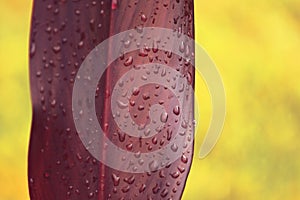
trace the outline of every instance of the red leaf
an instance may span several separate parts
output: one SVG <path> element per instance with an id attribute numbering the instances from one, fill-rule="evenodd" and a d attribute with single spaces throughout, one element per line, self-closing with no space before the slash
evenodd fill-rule
<path id="1" fill-rule="evenodd" d="M 145 27 L 162 27 L 177 30 L 193 38 L 194 34 L 193 17 L 193 0 L 161 1 L 148 0 L 132 1 L 75 1 L 65 0 L 41 1 L 35 0 L 33 9 L 30 42 L 30 77 L 33 114 L 29 153 L 28 171 L 30 196 L 32 200 L 77 199 L 180 199 L 182 194 L 191 163 L 193 151 L 193 146 L 189 147 L 177 161 L 163 168 L 147 173 L 131 173 L 119 171 L 106 166 L 93 157 L 81 142 L 75 127 L 72 112 L 72 91 L 77 72 L 81 64 L 90 51 L 108 37 L 123 31 Z M 99 88 L 96 92 L 96 110 L 98 119 L 108 138 L 116 145 L 128 151 L 135 152 L 148 152 L 158 150 L 175 138 L 173 133 L 180 124 L 177 123 L 180 112 L 193 112 L 193 104 L 186 105 L 185 109 L 178 107 L 178 101 L 171 98 L 172 93 L 164 88 L 149 84 L 137 89 L 130 98 L 130 115 L 137 124 L 145 124 L 149 123 L 148 110 L 152 104 L 162 104 L 168 113 L 160 118 L 167 124 L 158 135 L 145 139 L 131 137 L 120 131 L 112 116 L 110 100 L 112 91 L 118 80 L 133 67 L 143 63 L 154 62 L 165 64 L 179 70 L 193 86 L 194 82 L 194 68 L 187 64 L 177 55 L 159 50 L 155 43 L 152 47 L 145 47 L 140 50 L 128 53 L 110 65 L 105 74 L 99 81 Z M 109 154 L 104 151 L 98 153 L 105 157 L 119 157 Z M 110 44 L 107 48 L 108 57 L 114 47 Z M 178 146 L 173 144 L 174 152 Z M 125 41 L 124 45 L 130 45 Z M 156 167 L 154 162 L 152 167 Z"/>

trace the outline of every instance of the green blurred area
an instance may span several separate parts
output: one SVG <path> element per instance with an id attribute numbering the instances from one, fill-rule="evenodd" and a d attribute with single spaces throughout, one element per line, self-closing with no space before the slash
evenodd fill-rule
<path id="1" fill-rule="evenodd" d="M 211 111 L 209 95 L 201 78 L 197 76 L 197 98 L 201 108 L 201 119 L 198 123 L 200 127 L 196 136 L 195 157 L 184 195 L 183 200 L 204 199 L 300 199 L 300 162 L 298 158 L 300 151 L 300 87 L 298 83 L 298 75 L 300 71 L 300 0 L 294 0 L 231 1 L 213 0 L 209 1 L 195 0 L 196 33 L 197 41 L 206 49 L 217 65 L 223 78 L 226 90 L 227 100 L 227 116 L 222 136 L 212 153 L 203 160 L 197 158 L 205 132 L 208 128 Z M 31 3 L 30 0 L 1 0 L 0 5 L 0 56 L 1 60 L 0 77 L 0 200 L 29 199 L 27 188 L 27 152 L 31 115 L 28 73 L 28 43 Z"/>

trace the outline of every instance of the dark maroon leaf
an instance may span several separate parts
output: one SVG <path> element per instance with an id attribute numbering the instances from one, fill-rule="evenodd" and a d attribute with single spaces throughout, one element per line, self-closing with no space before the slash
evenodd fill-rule
<path id="1" fill-rule="evenodd" d="M 144 27 L 163 27 L 179 31 L 193 38 L 194 34 L 193 15 L 193 0 L 162 1 L 146 0 L 135 1 L 131 0 L 93 1 L 58 0 L 48 1 L 35 0 L 33 9 L 30 42 L 30 77 L 33 114 L 29 153 L 28 171 L 30 196 L 32 200 L 75 199 L 180 199 L 182 194 L 191 163 L 193 151 L 193 146 L 189 147 L 178 160 L 161 169 L 155 170 L 157 163 L 152 163 L 153 172 L 144 173 L 131 173 L 119 171 L 106 166 L 93 157 L 81 142 L 75 127 L 72 112 L 72 91 L 75 78 L 79 68 L 84 59 L 93 48 L 110 36 L 129 29 L 140 29 Z M 138 51 L 131 52 L 122 56 L 110 65 L 105 74 L 100 80 L 95 96 L 97 117 L 108 138 L 116 145 L 128 151 L 135 152 L 148 152 L 158 150 L 172 140 L 178 124 L 178 115 L 184 110 L 178 106 L 178 102 L 170 97 L 171 92 L 163 87 L 151 84 L 143 86 L 135 91 L 130 99 L 130 114 L 137 124 L 148 124 L 148 110 L 151 105 L 159 103 L 166 109 L 167 113 L 161 116 L 161 120 L 166 122 L 167 126 L 163 128 L 159 134 L 146 139 L 131 137 L 120 131 L 113 119 L 110 102 L 112 90 L 121 76 L 139 64 L 154 62 L 165 64 L 181 72 L 188 80 L 194 86 L 194 69 L 181 58 L 173 53 L 159 50 L 155 43 L 150 47 L 145 47 Z M 98 153 L 105 157 L 112 156 L 119 157 L 102 151 Z M 106 52 L 109 56 L 114 47 L 109 45 Z M 186 105 L 189 111 L 193 113 L 193 105 Z M 172 147 L 176 152 L 177 147 L 175 143 Z M 124 41 L 124 45 L 130 45 L 128 41 Z"/>

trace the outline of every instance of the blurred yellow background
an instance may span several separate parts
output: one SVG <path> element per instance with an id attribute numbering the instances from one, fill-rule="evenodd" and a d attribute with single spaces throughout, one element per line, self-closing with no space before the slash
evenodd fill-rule
<path id="1" fill-rule="evenodd" d="M 299 82 L 300 66 L 300 0 L 263 0 L 259 1 L 247 0 L 242 1 L 238 0 L 225 1 L 221 0 L 195 0 L 196 40 L 205 48 L 216 63 L 220 71 L 224 81 L 227 97 L 227 117 L 222 135 L 217 145 L 211 154 L 204 161 L 197 158 L 204 133 L 208 126 L 211 113 L 208 93 L 201 78 L 197 76 L 197 97 L 201 107 L 201 116 L 200 127 L 196 137 L 195 157 L 183 199 L 187 200 L 202 199 L 206 200 L 227 199 L 268 199 L 300 199 L 300 127 L 300 86 Z M 27 152 L 31 115 L 28 70 L 28 42 L 31 4 L 31 0 L 0 0 L 0 58 L 1 62 L 0 75 L 0 200 L 10 200 L 29 199 L 27 188 Z"/>

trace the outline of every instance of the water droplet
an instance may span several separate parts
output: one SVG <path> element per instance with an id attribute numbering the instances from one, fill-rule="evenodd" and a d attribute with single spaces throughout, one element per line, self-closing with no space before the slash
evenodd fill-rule
<path id="1" fill-rule="evenodd" d="M 193 79 L 192 81 L 192 75 L 189 71 L 187 74 L 187 80 L 189 84 L 192 84 Z"/>
<path id="2" fill-rule="evenodd" d="M 75 12 L 76 15 L 80 15 L 80 10 L 76 9 Z"/>
<path id="3" fill-rule="evenodd" d="M 167 130 L 167 140 L 169 141 L 172 137 L 172 132 L 173 134 L 172 130 L 168 129 Z"/>
<path id="4" fill-rule="evenodd" d="M 134 87 L 132 91 L 132 93 L 135 97 L 136 96 L 138 95 L 140 91 L 139 88 L 135 87 Z"/>
<path id="5" fill-rule="evenodd" d="M 132 41 L 128 40 L 124 42 L 124 47 L 127 48 L 130 46 L 131 42 Z"/>
<path id="6" fill-rule="evenodd" d="M 46 26 L 48 27 L 44 30 L 48 33 L 51 33 L 52 29 L 52 27 L 50 26 Z"/>
<path id="7" fill-rule="evenodd" d="M 133 148 L 133 144 L 131 143 L 126 145 L 127 150 L 131 151 Z"/>
<path id="8" fill-rule="evenodd" d="M 42 73 L 41 71 L 37 71 L 36 73 L 36 77 L 40 77 Z"/>
<path id="9" fill-rule="evenodd" d="M 47 7 L 48 10 L 52 9 L 52 5 L 50 4 L 48 4 Z"/>
<path id="10" fill-rule="evenodd" d="M 135 101 L 131 100 L 130 99 L 130 104 L 131 106 L 135 106 Z"/>
<path id="11" fill-rule="evenodd" d="M 185 170 L 185 168 L 180 166 L 177 167 L 177 169 L 181 172 L 179 173 L 183 173 Z"/>
<path id="12" fill-rule="evenodd" d="M 184 163 L 187 163 L 188 162 L 188 158 L 183 154 L 181 157 L 181 161 Z"/>
<path id="13" fill-rule="evenodd" d="M 56 100 L 54 98 L 51 102 L 51 106 L 54 107 L 55 107 L 56 103 Z"/>
<path id="14" fill-rule="evenodd" d="M 91 191 L 88 195 L 88 199 L 89 197 L 90 199 L 94 197 L 94 193 L 92 192 Z"/>
<path id="15" fill-rule="evenodd" d="M 134 154 L 134 155 L 136 158 L 140 158 L 141 154 L 141 152 L 139 151 Z"/>
<path id="16" fill-rule="evenodd" d="M 78 48 L 82 48 L 84 46 L 84 42 L 82 41 L 81 40 L 78 44 Z"/>
<path id="17" fill-rule="evenodd" d="M 153 187 L 152 191 L 155 195 L 156 194 L 159 192 L 160 188 L 158 184 L 156 183 L 155 187 Z"/>
<path id="18" fill-rule="evenodd" d="M 176 193 L 177 192 L 177 188 L 174 187 L 172 190 L 173 193 Z"/>
<path id="19" fill-rule="evenodd" d="M 154 53 L 158 52 L 158 46 L 156 41 L 153 41 L 153 45 L 152 50 Z"/>
<path id="20" fill-rule="evenodd" d="M 90 28 L 93 32 L 95 29 L 95 19 L 91 19 L 89 22 Z"/>
<path id="21" fill-rule="evenodd" d="M 118 9 L 117 8 L 118 4 L 118 0 L 112 0 L 112 5 L 111 6 L 112 10 Z"/>
<path id="22" fill-rule="evenodd" d="M 184 119 L 181 124 L 181 127 L 185 129 L 188 127 L 186 126 L 188 126 L 186 121 Z"/>
<path id="23" fill-rule="evenodd" d="M 49 172 L 45 172 L 44 174 L 44 178 L 48 179 L 50 177 L 50 173 Z"/>
<path id="24" fill-rule="evenodd" d="M 128 103 L 127 102 L 125 103 L 119 100 L 118 99 L 117 104 L 119 108 L 124 109 L 128 107 Z"/>
<path id="25" fill-rule="evenodd" d="M 149 167 L 150 171 L 156 171 L 158 169 L 159 165 L 157 161 L 155 160 L 154 160 L 149 163 Z"/>
<path id="26" fill-rule="evenodd" d="M 147 76 L 143 75 L 141 77 L 142 80 L 147 80 L 148 79 Z"/>
<path id="27" fill-rule="evenodd" d="M 176 172 L 171 173 L 172 178 L 176 179 L 177 178 L 178 178 L 180 174 L 177 170 Z"/>
<path id="28" fill-rule="evenodd" d="M 131 55 L 130 57 L 129 57 L 125 60 L 124 65 L 127 66 L 131 65 L 133 63 L 133 59 Z"/>
<path id="29" fill-rule="evenodd" d="M 164 112 L 163 112 L 160 117 L 161 122 L 166 123 L 168 119 L 168 113 Z"/>
<path id="30" fill-rule="evenodd" d="M 125 133 L 119 132 L 118 131 L 119 140 L 120 142 L 124 142 L 125 140 Z"/>
<path id="31" fill-rule="evenodd" d="M 79 152 L 78 154 L 77 152 L 76 156 L 78 160 L 82 160 L 82 157 Z"/>
<path id="32" fill-rule="evenodd" d="M 152 143 L 155 144 L 157 144 L 157 137 L 153 137 L 152 139 Z"/>
<path id="33" fill-rule="evenodd" d="M 118 186 L 120 181 L 120 177 L 113 173 L 112 176 L 112 178 L 114 186 Z"/>
<path id="34" fill-rule="evenodd" d="M 139 112 L 140 111 L 144 110 L 144 106 L 143 105 L 139 105 L 138 108 Z"/>
<path id="35" fill-rule="evenodd" d="M 197 121 L 195 120 L 194 121 L 193 119 L 192 124 L 194 127 L 197 125 Z"/>
<path id="36" fill-rule="evenodd" d="M 32 178 L 29 179 L 30 184 L 33 184 L 34 183 L 34 179 Z"/>
<path id="37" fill-rule="evenodd" d="M 52 12 L 56 15 L 59 13 L 59 9 L 57 8 Z"/>
<path id="38" fill-rule="evenodd" d="M 170 58 L 172 57 L 172 52 L 170 51 L 167 52 L 167 57 Z"/>
<path id="39" fill-rule="evenodd" d="M 141 193 L 146 189 L 146 185 L 144 184 L 143 183 L 139 189 L 140 194 Z"/>
<path id="40" fill-rule="evenodd" d="M 161 74 L 161 75 L 163 78 L 166 74 L 166 70 L 167 69 L 163 68 Z"/>
<path id="41" fill-rule="evenodd" d="M 122 191 L 123 193 L 127 193 L 130 189 L 130 186 L 128 185 L 124 187 L 123 186 Z"/>
<path id="42" fill-rule="evenodd" d="M 165 174 L 163 170 L 160 170 L 159 175 L 160 178 L 165 178 Z"/>
<path id="43" fill-rule="evenodd" d="M 174 142 L 171 146 L 171 150 L 175 152 L 178 150 L 178 147 Z"/>
<path id="44" fill-rule="evenodd" d="M 173 113 L 176 115 L 179 115 L 180 113 L 180 107 L 179 106 L 175 106 L 173 109 Z"/>
<path id="45" fill-rule="evenodd" d="M 151 130 L 152 129 L 147 128 L 149 129 L 147 129 L 144 131 L 144 135 L 147 136 L 150 134 Z"/>
<path id="46" fill-rule="evenodd" d="M 183 41 L 180 43 L 179 50 L 182 54 L 185 50 L 185 45 Z"/>
<path id="47" fill-rule="evenodd" d="M 141 48 L 139 52 L 139 56 L 144 57 L 148 56 L 148 52 L 144 49 L 146 48 Z"/>
<path id="48" fill-rule="evenodd" d="M 184 56 L 187 57 L 190 55 L 190 49 L 189 45 L 186 45 L 185 47 Z"/>
<path id="49" fill-rule="evenodd" d="M 144 100 L 146 100 L 150 99 L 150 95 L 149 92 L 147 92 L 142 95 Z"/>
<path id="50" fill-rule="evenodd" d="M 135 176 L 131 175 L 133 176 L 127 177 L 129 178 L 124 178 L 124 182 L 128 183 L 129 184 L 133 184 L 135 180 Z"/>
<path id="51" fill-rule="evenodd" d="M 135 28 L 138 33 L 142 33 L 143 31 L 143 26 L 141 25 L 137 25 L 139 26 L 135 26 L 137 27 Z"/>
<path id="52" fill-rule="evenodd" d="M 54 53 L 58 53 L 62 50 L 61 49 L 60 45 L 56 45 L 55 47 L 54 45 L 52 49 Z"/>
<path id="53" fill-rule="evenodd" d="M 30 55 L 31 59 L 35 54 L 36 50 L 36 47 L 35 42 L 32 42 L 30 48 Z"/>
<path id="54" fill-rule="evenodd" d="M 144 22 L 148 21 L 147 20 L 147 16 L 143 13 L 141 16 L 141 20 Z"/>
<path id="55" fill-rule="evenodd" d="M 163 198 L 167 196 L 168 194 L 168 190 L 166 188 L 161 192 L 160 196 L 161 194 L 161 198 L 162 196 Z"/>

